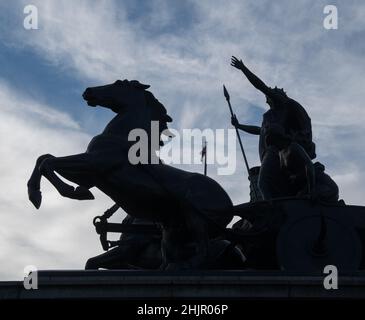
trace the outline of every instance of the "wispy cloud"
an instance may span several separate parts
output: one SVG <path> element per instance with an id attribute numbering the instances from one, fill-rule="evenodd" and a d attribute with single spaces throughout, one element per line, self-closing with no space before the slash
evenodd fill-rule
<path id="1" fill-rule="evenodd" d="M 1 263 L 0 274 L 1 279 L 12 277 L 22 278 L 23 268 L 27 265 L 35 265 L 39 268 L 81 268 L 88 257 L 100 252 L 98 240 L 94 233 L 91 219 L 105 210 L 112 202 L 100 193 L 96 191 L 97 201 L 85 203 L 79 203 L 63 199 L 46 180 L 42 183 L 43 201 L 42 210 L 38 211 L 28 202 L 26 183 L 38 156 L 47 153 L 52 153 L 57 156 L 69 155 L 82 152 L 90 139 L 67 114 L 55 110 L 50 106 L 42 105 L 30 98 L 13 91 L 2 79 L 0 85 L 0 111 L 1 117 L 0 134 L 1 138 L 0 152 L 1 156 L 0 169 L 0 209 L 2 222 L 0 229 L 0 259 Z"/>
<path id="2" fill-rule="evenodd" d="M 86 86 L 111 82 L 118 78 L 136 79 L 152 85 L 151 90 L 166 107 L 174 119 L 173 127 L 181 130 L 187 126 L 194 128 L 228 128 L 230 119 L 222 92 L 222 83 L 227 84 L 236 113 L 242 122 L 257 121 L 266 108 L 264 97 L 248 84 L 241 73 L 229 66 L 229 59 L 232 54 L 240 57 L 270 85 L 284 87 L 290 96 L 299 101 L 308 111 L 312 119 L 314 134 L 319 156 L 340 186 L 342 196 L 349 203 L 363 204 L 365 174 L 363 137 L 365 133 L 364 93 L 363 37 L 365 30 L 365 7 L 361 0 L 335 2 L 339 9 L 340 20 L 339 29 L 330 31 L 323 29 L 323 7 L 328 4 L 325 0 L 235 1 L 186 1 L 177 9 L 168 1 L 122 1 L 66 1 L 32 1 L 39 8 L 40 30 L 29 32 L 22 28 L 22 5 L 29 4 L 24 0 L 0 5 L 3 13 L 10 17 L 0 30 L 1 41 L 15 50 L 23 50 L 36 53 L 63 74 L 71 74 Z M 19 214 L 32 209 L 19 188 L 24 185 L 36 157 L 47 152 L 64 155 L 82 151 L 89 137 L 82 132 L 83 122 L 77 123 L 68 115 L 38 101 L 32 101 L 11 90 L 6 83 L 0 81 L 1 135 L 9 137 L 1 146 L 1 187 L 15 186 L 1 199 L 1 212 L 9 212 L 8 228 L 1 227 L 0 233 L 7 242 L 11 238 L 17 224 L 24 226 Z M 45 186 L 45 206 L 36 224 L 27 220 L 33 228 L 25 240 L 39 249 L 39 256 L 30 259 L 51 267 L 47 249 L 51 248 L 60 252 L 55 267 L 80 266 L 85 257 L 98 249 L 97 238 L 91 231 L 90 217 L 98 210 L 103 210 L 108 200 L 94 201 L 92 208 L 86 204 L 60 199 L 54 190 Z M 247 179 L 239 161 L 235 176 L 214 176 L 230 194 L 235 203 L 248 201 L 248 186 Z M 258 164 L 257 137 L 243 137 L 251 165 Z M 74 227 L 64 230 L 64 219 L 75 219 Z M 18 262 L 9 261 L 7 266 L 24 264 L 25 258 L 16 258 Z M 4 258 L 10 255 L 3 244 L 1 250 Z M 68 247 L 77 237 L 78 241 L 75 248 Z M 27 247 L 16 241 L 13 248 Z M 83 257 L 77 257 L 77 252 L 83 252 Z M 21 255 L 27 257 L 24 248 Z M 34 234 L 41 235 L 36 241 Z M 70 241 L 60 241 L 61 237 Z"/>

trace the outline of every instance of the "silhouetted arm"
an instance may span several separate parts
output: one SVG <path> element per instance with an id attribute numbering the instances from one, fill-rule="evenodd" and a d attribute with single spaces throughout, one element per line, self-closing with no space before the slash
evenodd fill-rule
<path id="1" fill-rule="evenodd" d="M 270 96 L 272 92 L 270 88 L 260 79 L 247 68 L 242 61 L 243 60 L 238 60 L 236 57 L 232 56 L 231 61 L 231 65 L 238 69 L 242 71 L 247 78 L 254 87 L 262 92 L 266 95 Z"/>
<path id="2" fill-rule="evenodd" d="M 239 123 L 235 115 L 234 115 L 231 120 L 232 125 L 236 127 L 236 128 L 244 131 L 251 134 L 256 135 L 260 135 L 261 128 L 257 126 L 245 125 Z"/>
<path id="3" fill-rule="evenodd" d="M 260 135 L 261 128 L 257 126 L 244 125 L 240 124 L 236 127 L 239 129 L 251 134 L 256 135 Z"/>

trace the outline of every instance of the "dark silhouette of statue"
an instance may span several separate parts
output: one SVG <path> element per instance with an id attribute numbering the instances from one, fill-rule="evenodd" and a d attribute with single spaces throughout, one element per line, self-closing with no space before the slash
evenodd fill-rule
<path id="1" fill-rule="evenodd" d="M 46 177 L 61 195 L 68 198 L 80 200 L 90 200 L 95 199 L 89 189 L 95 186 L 107 195 L 131 217 L 160 223 L 163 229 L 161 242 L 163 269 L 175 269 L 198 268 L 206 263 L 208 257 L 209 241 L 218 237 L 233 217 L 231 199 L 216 181 L 204 175 L 183 171 L 161 163 L 132 165 L 128 157 L 128 152 L 133 142 L 127 140 L 130 131 L 137 128 L 142 129 L 150 136 L 151 130 L 151 121 L 160 121 L 160 135 L 167 127 L 167 123 L 172 121 L 163 105 L 148 90 L 149 86 L 136 81 L 118 80 L 112 84 L 86 89 L 82 96 L 91 107 L 100 106 L 108 108 L 117 113 L 101 134 L 91 140 L 85 152 L 65 157 L 58 157 L 48 154 L 39 157 L 28 183 L 29 198 L 36 208 L 40 207 L 42 198 L 40 188 L 41 176 Z M 63 181 L 59 176 L 77 184 L 75 188 Z M 148 155 L 157 148 L 149 143 Z M 152 137 L 148 136 L 150 142 Z"/>
<path id="2" fill-rule="evenodd" d="M 338 198 L 338 187 L 328 176 L 324 174 L 324 170 L 317 170 L 311 161 L 316 157 L 315 146 L 312 140 L 312 133 L 311 120 L 304 108 L 296 101 L 288 97 L 283 89 L 269 87 L 246 67 L 242 61 L 233 56 L 231 61 L 231 65 L 242 71 L 253 86 L 265 95 L 269 110 L 264 113 L 261 127 L 240 124 L 235 116 L 232 117 L 232 124 L 243 131 L 260 136 L 259 143 L 259 152 L 261 163 L 258 181 L 258 186 L 265 201 L 278 197 L 310 194 L 315 195 L 319 193 L 328 200 L 329 195 L 324 193 L 323 188 L 316 189 L 316 181 L 332 189 L 333 193 L 337 193 L 337 199 L 331 195 L 337 202 Z M 317 168 L 325 168 L 318 164 Z"/>
<path id="3" fill-rule="evenodd" d="M 108 85 L 86 89 L 83 97 L 91 107 L 100 106 L 108 108 L 117 113 L 101 133 L 91 140 L 85 152 L 59 158 L 46 153 L 38 158 L 27 185 L 29 198 L 36 208 L 40 208 L 42 199 L 40 188 L 42 176 L 48 179 L 63 197 L 79 200 L 94 200 L 90 188 L 97 187 L 116 203 L 102 215 L 94 218 L 94 224 L 105 252 L 87 261 L 85 269 L 147 269 L 178 270 L 201 269 L 261 269 L 313 272 L 322 272 L 325 265 L 336 265 L 340 271 L 354 271 L 365 268 L 365 208 L 345 205 L 344 201 L 338 199 L 338 186 L 324 171 L 324 166 L 318 162 L 314 163 L 315 153 L 309 117 L 298 103 L 291 99 L 281 90 L 268 88 L 239 61 L 233 57 L 232 64 L 240 68 L 254 85 L 266 94 L 270 109 L 264 116 L 262 127 L 243 126 L 234 118 L 234 124 L 245 131 L 260 135 L 260 156 L 262 163 L 259 175 L 259 185 L 266 201 L 254 201 L 234 206 L 229 196 L 217 182 L 202 174 L 188 172 L 163 164 L 156 153 L 162 143 L 161 135 L 166 133 L 167 124 L 172 121 L 163 105 L 147 90 L 149 86 L 136 81 L 120 80 Z M 135 142 L 128 139 L 130 132 L 136 128 L 144 130 L 148 138 L 148 162 L 132 164 L 128 155 Z M 107 221 L 120 207 L 128 214 L 122 223 L 111 223 Z M 108 241 L 108 232 L 121 232 L 120 241 Z M 160 127 L 155 138 L 151 132 L 151 121 L 159 121 Z M 242 218 L 231 227 L 227 227 L 234 216 Z M 66 183 L 64 179 L 77 184 L 76 188 Z M 251 185 L 256 180 L 250 179 Z"/>

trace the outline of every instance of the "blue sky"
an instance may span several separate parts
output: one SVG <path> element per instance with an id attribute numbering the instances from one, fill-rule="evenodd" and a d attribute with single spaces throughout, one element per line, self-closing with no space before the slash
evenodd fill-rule
<path id="1" fill-rule="evenodd" d="M 29 1 L 1 1 L 0 8 L 0 94 L 1 138 L 0 188 L 7 191 L 0 194 L 0 211 L 3 223 L 0 227 L 0 261 L 0 279 L 20 278 L 25 265 L 32 264 L 40 268 L 82 268 L 87 258 L 102 252 L 90 220 L 113 203 L 96 190 L 97 201 L 86 203 L 63 199 L 44 181 L 43 186 L 44 205 L 38 213 L 27 200 L 26 183 L 37 156 L 44 153 L 65 155 L 82 152 L 93 135 L 99 133 L 113 115 L 109 110 L 88 108 L 80 96 L 86 87 L 113 82 L 118 78 L 136 79 L 151 85 L 151 91 L 163 103 L 174 120 L 172 127 L 179 130 L 186 128 L 230 128 L 228 110 L 222 92 L 223 82 L 230 91 L 232 103 L 241 122 L 259 125 L 262 114 L 266 109 L 264 97 L 254 89 L 240 73 L 229 65 L 231 55 L 238 56 L 269 85 L 282 87 L 306 108 L 312 119 L 314 136 L 318 151 L 318 160 L 323 162 L 340 187 L 342 197 L 349 203 L 365 205 L 364 97 L 365 5 L 362 0 L 335 1 L 315 0 L 290 0 L 268 1 L 242 0 L 232 1 L 123 1 L 103 0 L 99 1 L 67 0 L 31 1 L 39 10 L 39 30 L 24 30 L 23 25 L 23 8 Z M 237 158 L 237 172 L 231 176 L 215 176 L 214 165 L 208 169 L 212 176 L 220 182 L 236 203 L 248 202 L 248 185 L 241 158 Z M 339 17 L 339 30 L 323 29 L 323 7 L 328 4 L 337 5 Z M 258 164 L 257 138 L 242 135 L 251 166 Z M 200 170 L 200 168 L 185 166 L 186 170 Z"/>

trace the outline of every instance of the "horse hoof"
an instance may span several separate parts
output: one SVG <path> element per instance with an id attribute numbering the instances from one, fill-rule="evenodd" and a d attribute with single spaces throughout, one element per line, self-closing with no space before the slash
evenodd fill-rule
<path id="1" fill-rule="evenodd" d="M 95 199 L 92 193 L 86 188 L 81 186 L 77 186 L 74 192 L 74 194 L 76 199 L 81 200 L 91 200 Z"/>
<path id="2" fill-rule="evenodd" d="M 29 199 L 35 207 L 37 209 L 39 209 L 41 205 L 42 198 L 41 191 L 39 190 L 28 189 L 28 197 Z"/>
<path id="3" fill-rule="evenodd" d="M 89 258 L 91 259 L 88 259 L 85 266 L 85 270 L 97 270 L 98 268 L 93 258 Z"/>

